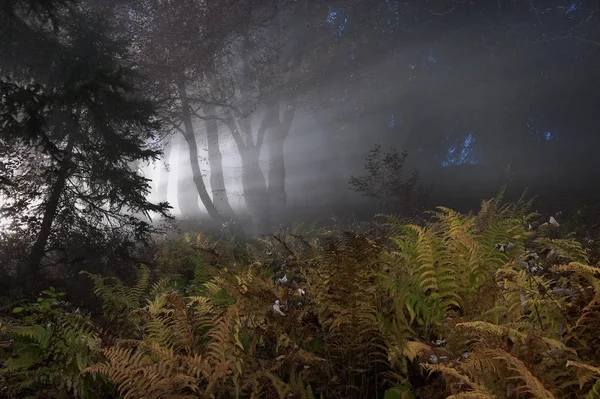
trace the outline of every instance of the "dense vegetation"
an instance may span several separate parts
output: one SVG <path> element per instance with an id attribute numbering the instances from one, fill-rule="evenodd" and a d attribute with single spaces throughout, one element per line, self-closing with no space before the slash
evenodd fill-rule
<path id="1" fill-rule="evenodd" d="M 552 218 L 549 222 L 530 212 L 530 201 L 502 205 L 500 197 L 483 202 L 479 213 L 465 215 L 440 206 L 429 218 L 410 225 L 391 217 L 384 223 L 355 226 L 355 232 L 333 228 L 315 230 L 298 228 L 248 241 L 188 234 L 156 243 L 156 250 L 146 265 L 137 265 L 137 277 L 127 283 L 117 278 L 82 271 L 103 307 L 92 312 L 68 303 L 68 296 L 52 288 L 41 292 L 37 300 L 6 304 L 1 318 L 2 392 L 3 397 L 59 398 L 63 397 L 192 398 L 315 398 L 600 398 L 600 269 L 589 262 L 589 252 Z"/>
<path id="2" fill-rule="evenodd" d="M 597 204 L 584 204 L 568 215 L 539 215 L 526 198 L 503 204 L 502 195 L 482 202 L 479 212 L 464 214 L 444 206 L 419 216 L 429 189 L 407 162 L 407 152 L 393 149 L 391 137 L 408 125 L 403 145 L 437 174 L 455 165 L 478 165 L 485 150 L 488 166 L 522 182 L 536 159 L 565 181 L 576 180 L 577 173 L 565 172 L 569 157 L 581 164 L 576 170 L 592 170 L 598 156 L 579 150 L 582 137 L 592 149 L 597 118 L 595 81 L 597 54 L 576 48 L 596 48 L 598 5 L 591 0 L 569 3 L 557 0 L 540 12 L 531 2 L 427 2 L 402 7 L 395 1 L 337 1 L 4 0 L 0 8 L 0 398 L 462 398 L 600 398 L 600 225 Z M 327 126 L 316 140 L 328 162 L 305 158 L 311 212 L 323 198 L 314 177 L 334 167 L 341 183 L 326 192 L 343 191 L 348 174 L 350 189 L 371 199 L 388 216 L 377 222 L 345 224 L 337 218 L 331 227 L 273 228 L 296 213 L 288 205 L 286 165 L 291 152 L 283 151 L 297 113 Z M 155 185 L 140 170 L 166 158 L 174 135 L 185 143 L 190 178 L 177 186 L 178 218 L 198 218 L 202 203 L 211 221 L 185 233 L 173 228 L 166 179 Z M 248 221 L 229 202 L 219 141 L 228 138 L 241 162 L 239 177 Z M 486 82 L 521 69 L 524 53 L 544 69 L 525 68 L 509 93 Z M 384 140 L 367 155 L 364 175 L 355 165 L 366 142 L 357 137 L 376 132 Z M 455 46 L 472 14 L 477 21 L 475 50 Z M 387 130 L 365 117 L 384 101 Z M 473 78 L 472 63 L 484 52 L 478 71 L 493 63 L 492 73 Z M 210 168 L 210 190 L 199 158 L 206 152 Z M 556 127 L 572 133 L 571 141 L 556 142 Z M 436 47 L 411 54 L 429 36 Z M 554 54 L 565 54 L 573 63 L 549 63 Z M 477 137 L 481 150 L 473 151 L 474 130 L 489 132 Z M 461 99 L 440 96 L 444 93 L 472 93 Z M 267 151 L 268 171 L 261 166 L 261 151 Z M 536 23 L 521 28 L 523 15 Z M 198 129 L 206 130 L 206 151 Z M 482 98 L 500 98 L 482 107 Z M 336 206 L 348 198 L 335 194 Z M 463 194 L 454 184 L 449 192 Z M 482 14 L 496 20 L 483 23 Z"/>

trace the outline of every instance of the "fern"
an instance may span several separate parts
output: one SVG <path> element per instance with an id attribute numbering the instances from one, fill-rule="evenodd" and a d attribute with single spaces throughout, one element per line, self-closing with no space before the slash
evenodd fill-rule
<path id="1" fill-rule="evenodd" d="M 595 276 L 600 276 L 600 268 L 590 266 L 574 262 L 560 267 L 559 270 L 563 272 L 571 272 L 586 279 L 593 290 L 593 296 L 583 308 L 574 324 L 570 329 L 566 341 L 578 349 L 578 353 L 585 359 L 597 359 L 600 353 L 600 279 Z"/>
<path id="2" fill-rule="evenodd" d="M 128 286 L 119 279 L 112 277 L 105 277 L 85 271 L 79 272 L 90 278 L 94 284 L 94 294 L 102 300 L 104 315 L 108 324 L 118 323 L 118 328 L 115 330 L 124 335 L 119 338 L 138 338 L 142 333 L 141 329 L 143 323 L 140 315 L 138 311 L 145 303 L 149 299 L 169 290 L 172 286 L 172 281 L 171 277 L 164 277 L 151 284 L 150 270 L 147 266 L 141 265 L 137 271 L 137 276 L 136 280 L 132 286 Z M 122 318 L 118 315 L 124 314 L 128 314 L 128 318 Z"/>
<path id="3" fill-rule="evenodd" d="M 12 388 L 11 397 L 23 397 L 36 392 L 43 392 L 52 397 L 61 397 L 67 392 L 75 398 L 91 398 L 91 379 L 81 376 L 80 372 L 93 363 L 94 356 L 100 341 L 88 316 L 67 311 L 68 303 L 56 301 L 58 294 L 47 289 L 48 298 L 40 297 L 36 303 L 24 305 L 15 309 L 21 318 L 16 320 L 3 329 L 2 333 L 15 341 L 14 350 L 6 360 L 5 368 L 0 368 L 0 378 L 6 378 Z"/>
<path id="4" fill-rule="evenodd" d="M 147 266 L 143 265 L 138 268 L 138 276 L 136 281 L 132 287 L 126 286 L 122 281 L 117 278 L 104 277 L 84 271 L 80 272 L 90 278 L 94 284 L 94 294 L 101 298 L 103 302 L 105 311 L 109 313 L 113 311 L 122 311 L 136 309 L 142 304 L 146 294 L 150 285 L 150 273 Z"/>
<path id="5" fill-rule="evenodd" d="M 118 391 L 126 397 L 139 398 L 194 397 L 211 392 L 218 379 L 227 377 L 229 368 L 223 366 L 219 361 L 215 361 L 215 352 L 227 358 L 229 353 L 220 346 L 226 344 L 227 339 L 218 334 L 217 327 L 213 327 L 212 307 L 206 298 L 196 297 L 186 299 L 172 293 L 159 295 L 144 308 L 144 314 L 147 321 L 146 328 L 147 334 L 143 340 L 130 340 L 121 342 L 125 347 L 117 345 L 102 350 L 106 360 L 84 370 L 89 374 L 101 373 L 107 375 L 117 386 Z M 215 341 L 208 343 L 206 357 L 203 353 L 204 342 L 213 338 Z M 215 325 L 222 328 L 224 323 L 220 322 Z"/>
<path id="6" fill-rule="evenodd" d="M 417 233 L 416 252 L 417 267 L 414 271 L 418 285 L 422 293 L 423 302 L 416 302 L 412 307 L 414 312 L 420 315 L 426 328 L 439 324 L 450 307 L 460 307 L 461 297 L 455 290 L 458 285 L 456 268 L 450 263 L 448 258 L 444 256 L 445 250 L 443 243 L 433 230 L 416 226 L 408 226 Z"/>
<path id="7" fill-rule="evenodd" d="M 319 238 L 282 227 L 273 235 L 247 243 L 228 242 L 225 236 L 216 241 L 204 236 L 189 236 L 176 242 L 167 252 L 174 259 L 160 258 L 164 268 L 182 272 L 187 277 L 151 279 L 149 270 L 141 266 L 134 286 L 88 273 L 99 297 L 103 298 L 107 316 L 114 316 L 113 333 L 127 339 L 105 339 L 102 349 L 89 320 L 41 308 L 35 317 L 2 325 L 18 343 L 23 356 L 10 358 L 10 371 L 0 371 L 12 387 L 13 396 L 49 385 L 38 377 L 53 378 L 61 371 L 65 389 L 83 393 L 93 377 L 103 375 L 118 391 L 110 394 L 131 398 L 204 397 L 322 397 L 367 398 L 385 390 L 385 398 L 442 396 L 455 399 L 488 398 L 597 398 L 600 385 L 597 359 L 600 333 L 600 268 L 588 264 L 584 250 L 575 242 L 558 238 L 533 240 L 529 227 L 531 201 L 503 204 L 500 196 L 483 202 L 480 213 L 466 215 L 441 206 L 424 225 L 407 224 L 392 218 L 388 225 L 386 243 L 362 234 L 325 230 Z M 62 360 L 66 368 L 42 363 L 49 353 Z M 16 317 L 33 317 L 26 306 L 15 307 Z M 0 341 L 0 351 L 6 348 L 4 335 Z M 63 324 L 45 322 L 51 316 Z"/>
<path id="8" fill-rule="evenodd" d="M 522 361 L 506 352 L 499 349 L 486 349 L 481 350 L 483 355 L 491 357 L 492 359 L 499 360 L 506 363 L 509 370 L 515 374 L 507 379 L 511 380 L 515 380 L 521 383 L 517 386 L 517 394 L 527 393 L 528 394 L 535 398 L 544 399 L 555 399 L 555 396 L 551 392 L 547 390 L 537 377 L 532 374 Z"/>
<path id="9" fill-rule="evenodd" d="M 305 383 L 302 377 L 299 373 L 293 372 L 290 375 L 290 379 L 288 383 L 284 382 L 280 377 L 270 372 L 259 372 L 254 375 L 255 380 L 264 379 L 268 380 L 276 391 L 280 399 L 284 399 L 289 397 L 293 397 L 301 399 L 316 399 L 310 385 Z M 263 393 L 263 389 L 258 388 L 258 384 L 256 384 L 257 388 L 253 391 L 253 395 L 258 395 Z"/>
<path id="10" fill-rule="evenodd" d="M 164 276 L 152 284 L 149 293 L 148 297 L 155 297 L 159 295 L 163 294 L 173 289 L 173 282 L 172 278 L 168 276 Z"/>
<path id="11" fill-rule="evenodd" d="M 571 239 L 552 239 L 544 237 L 536 238 L 536 242 L 542 246 L 546 250 L 555 252 L 560 257 L 568 261 L 587 263 L 588 261 L 588 256 L 586 251 L 580 243 Z"/>

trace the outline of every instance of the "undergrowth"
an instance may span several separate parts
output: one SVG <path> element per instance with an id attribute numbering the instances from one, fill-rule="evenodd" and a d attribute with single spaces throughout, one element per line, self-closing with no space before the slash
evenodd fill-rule
<path id="1" fill-rule="evenodd" d="M 6 359 L 0 373 L 6 397 L 228 398 L 501 398 L 600 398 L 600 268 L 590 264 L 585 247 L 567 236 L 557 222 L 544 223 L 530 211 L 531 202 L 524 199 L 512 204 L 502 204 L 501 196 L 483 202 L 479 213 L 465 215 L 440 206 L 426 223 L 413 225 L 391 217 L 376 234 L 310 229 L 284 229 L 250 242 L 187 236 L 165 244 L 154 265 L 138 267 L 137 281 L 128 284 L 120 280 L 87 273 L 103 306 L 103 314 L 91 316 L 71 309 L 58 292 L 46 291 L 37 302 L 17 305 L 10 316 L 2 318 L 0 350 Z"/>

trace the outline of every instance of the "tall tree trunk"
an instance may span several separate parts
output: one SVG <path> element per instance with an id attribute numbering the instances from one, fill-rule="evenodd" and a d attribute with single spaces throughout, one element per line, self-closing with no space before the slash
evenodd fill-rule
<path id="1" fill-rule="evenodd" d="M 269 163 L 268 170 L 268 193 L 270 212 L 276 217 L 280 215 L 285 207 L 287 201 L 287 197 L 285 189 L 285 180 L 286 174 L 284 158 L 284 146 L 285 138 L 282 133 L 281 125 L 271 129 L 270 136 L 267 142 L 268 156 Z"/>
<path id="2" fill-rule="evenodd" d="M 177 202 L 182 218 L 188 218 L 192 219 L 201 215 L 201 209 L 198 202 L 199 196 L 196 187 L 191 183 L 193 180 L 193 172 L 190 167 L 191 163 L 190 155 L 190 151 L 185 148 L 186 147 L 187 137 L 185 142 L 180 139 L 176 148 L 176 153 L 178 160 L 177 196 Z"/>
<path id="3" fill-rule="evenodd" d="M 259 159 L 260 157 L 260 148 L 253 147 L 240 148 L 240 153 L 242 160 L 242 183 L 246 205 L 252 216 L 253 234 L 262 234 L 268 232 L 270 220 L 269 219 L 268 194 L 265 176 L 260 167 Z"/>
<path id="4" fill-rule="evenodd" d="M 289 133 L 295 112 L 295 108 L 289 104 L 284 111 L 283 119 L 280 123 L 279 112 L 279 102 L 276 102 L 268 112 L 272 114 L 271 118 L 275 118 L 278 122 L 271 127 L 269 136 L 267 134 L 267 144 L 269 165 L 268 170 L 268 197 L 270 212 L 276 217 L 281 215 L 287 203 L 287 197 L 285 187 L 285 182 L 286 174 L 284 156 L 284 143 Z"/>
<path id="5" fill-rule="evenodd" d="M 53 185 L 47 202 L 45 206 L 43 217 L 39 232 L 29 254 L 28 258 L 23 266 L 19 271 L 19 279 L 24 288 L 26 295 L 30 294 L 33 287 L 34 280 L 38 273 L 41 262 L 45 254 L 46 245 L 51 232 L 52 226 L 68 176 L 70 167 L 70 161 L 72 156 L 75 140 L 74 135 L 71 134 L 64 152 L 56 180 Z"/>
<path id="6" fill-rule="evenodd" d="M 182 104 L 184 131 L 184 137 L 189 147 L 189 155 L 191 167 L 192 168 L 193 180 L 201 200 L 211 218 L 217 221 L 221 221 L 222 218 L 211 199 L 204 184 L 198 160 L 198 152 L 197 145 L 192 122 L 187 93 L 184 81 L 179 82 L 179 93 Z"/>
<path id="7" fill-rule="evenodd" d="M 234 217 L 235 214 L 229 202 L 224 179 L 222 163 L 222 156 L 219 145 L 219 133 L 216 119 L 206 119 L 205 122 L 207 138 L 209 165 L 210 163 L 210 180 L 213 202 L 218 211 L 223 215 Z M 209 118 L 214 118 L 216 114 L 215 110 L 215 106 L 208 105 L 204 107 L 204 115 Z"/>
<path id="8" fill-rule="evenodd" d="M 253 143 L 251 132 L 249 124 L 242 121 L 247 139 L 245 142 L 236 124 L 233 114 L 229 109 L 226 113 L 226 123 L 237 146 L 242 160 L 242 184 L 246 206 L 252 217 L 252 229 L 253 234 L 260 234 L 268 232 L 270 221 L 269 217 L 268 194 L 267 183 L 263 172 L 260 167 L 260 154 L 265 132 L 269 126 L 270 119 L 267 114 L 257 132 L 257 136 L 256 143 Z"/>

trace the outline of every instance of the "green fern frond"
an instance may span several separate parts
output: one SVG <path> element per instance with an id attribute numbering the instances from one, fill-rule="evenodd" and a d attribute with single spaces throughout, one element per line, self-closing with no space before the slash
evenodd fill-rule
<path id="1" fill-rule="evenodd" d="M 585 397 L 585 399 L 600 399 L 600 380 L 599 378 L 596 382 L 588 392 Z"/>
<path id="2" fill-rule="evenodd" d="M 116 310 L 133 310 L 139 308 L 142 304 L 147 295 L 150 281 L 150 272 L 147 266 L 141 265 L 137 271 L 137 279 L 133 287 L 127 287 L 120 279 L 112 277 L 104 277 L 84 271 L 79 272 L 89 277 L 94 282 L 94 294 L 101 298 L 106 312 L 109 313 Z"/>
<path id="3" fill-rule="evenodd" d="M 570 239 L 553 239 L 545 237 L 536 238 L 536 242 L 541 245 L 546 249 L 556 252 L 558 256 L 570 261 L 584 263 L 588 263 L 588 256 L 584 247 L 577 241 Z"/>
<path id="4" fill-rule="evenodd" d="M 53 330 L 51 326 L 33 325 L 20 325 L 11 327 L 10 332 L 16 336 L 24 337 L 28 338 L 33 341 L 37 344 L 43 349 L 48 348 L 51 339 L 53 335 Z"/>
<path id="5" fill-rule="evenodd" d="M 150 272 L 149 268 L 145 265 L 141 265 L 137 272 L 137 279 L 133 287 L 125 292 L 128 298 L 130 303 L 135 304 L 134 307 L 139 307 L 141 304 L 145 294 L 146 294 L 149 287 L 150 281 Z"/>
<path id="6" fill-rule="evenodd" d="M 156 296 L 167 292 L 172 289 L 173 285 L 173 282 L 171 277 L 167 276 L 161 278 L 157 281 L 153 283 L 151 289 L 149 293 L 149 297 L 156 297 Z"/>

